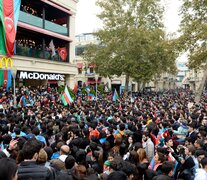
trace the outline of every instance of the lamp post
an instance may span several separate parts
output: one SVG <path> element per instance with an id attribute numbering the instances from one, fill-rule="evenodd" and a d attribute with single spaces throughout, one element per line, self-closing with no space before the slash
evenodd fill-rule
<path id="1" fill-rule="evenodd" d="M 97 100 L 97 83 L 99 75 L 97 74 L 95 74 L 96 87 L 96 102 Z"/>
<path id="2" fill-rule="evenodd" d="M 11 70 L 11 71 L 13 79 L 13 83 L 14 97 L 14 107 L 15 109 L 17 105 L 16 98 L 16 93 L 15 84 L 15 80 L 17 72 L 17 71 L 18 70 L 15 69 Z"/>

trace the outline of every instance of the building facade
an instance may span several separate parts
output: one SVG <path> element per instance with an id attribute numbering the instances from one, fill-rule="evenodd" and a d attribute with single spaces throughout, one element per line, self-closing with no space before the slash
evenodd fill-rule
<path id="1" fill-rule="evenodd" d="M 98 44 L 99 42 L 97 38 L 92 34 L 94 33 L 85 33 L 76 36 L 76 53 L 75 62 L 77 66 L 78 71 L 78 75 L 75 78 L 78 85 L 80 86 L 84 83 L 89 84 L 87 85 L 92 85 L 96 84 L 95 74 L 94 70 L 93 65 L 87 64 L 84 60 L 81 55 L 82 55 L 85 49 L 86 45 L 91 43 L 94 44 Z M 151 90 L 155 90 L 155 91 L 167 89 L 175 89 L 176 87 L 176 76 L 167 74 L 168 73 L 165 73 L 160 75 L 160 77 L 144 85 L 143 84 L 139 84 L 131 79 L 133 78 L 129 78 L 129 83 L 128 90 L 134 92 L 136 92 L 142 90 L 144 86 Z M 98 76 L 97 83 L 107 85 L 108 89 L 117 89 L 117 92 L 121 93 L 125 88 L 126 76 L 124 75 L 120 75 L 122 76 L 113 76 L 112 79 L 102 77 Z"/>
<path id="2" fill-rule="evenodd" d="M 66 84 L 71 87 L 73 87 L 74 81 L 74 77 L 77 73 L 77 69 L 75 64 L 72 63 L 75 58 L 75 17 L 77 0 L 38 0 L 32 1 L 26 0 L 22 0 L 21 5 L 19 18 L 17 26 L 17 30 L 15 48 L 15 56 L 12 57 L 13 69 L 17 70 L 16 82 L 22 85 L 51 85 L 51 84 L 55 85 Z M 3 60 L 3 55 L 0 55 L 0 59 Z"/>

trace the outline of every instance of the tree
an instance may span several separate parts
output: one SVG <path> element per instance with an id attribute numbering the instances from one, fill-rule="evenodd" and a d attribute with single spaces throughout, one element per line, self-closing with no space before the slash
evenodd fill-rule
<path id="1" fill-rule="evenodd" d="M 160 3 L 160 0 L 98 0 L 97 3 L 103 10 L 98 17 L 104 22 L 104 28 L 95 33 L 101 43 L 97 45 L 88 45 L 84 54 L 84 59 L 92 63 L 96 64 L 96 71 L 101 75 L 110 77 L 114 75 L 119 76 L 123 74 L 126 75 L 125 91 L 128 89 L 129 77 L 133 78 L 137 81 L 147 82 L 153 79 L 157 74 L 168 71 L 175 72 L 175 55 L 172 44 L 171 42 L 166 40 L 162 22 L 163 8 Z"/>
<path id="2" fill-rule="evenodd" d="M 188 52 L 189 64 L 189 68 L 194 69 L 205 69 L 204 76 L 203 74 L 203 79 L 197 91 L 196 92 L 195 98 L 195 102 L 199 102 L 201 97 L 204 86 L 206 80 L 207 72 L 207 41 L 206 43 L 207 35 L 207 1 L 205 0 L 183 0 L 183 4 L 181 10 L 182 19 L 181 24 L 181 33 L 182 33 L 179 39 L 178 47 L 180 51 L 181 52 L 185 51 Z"/>

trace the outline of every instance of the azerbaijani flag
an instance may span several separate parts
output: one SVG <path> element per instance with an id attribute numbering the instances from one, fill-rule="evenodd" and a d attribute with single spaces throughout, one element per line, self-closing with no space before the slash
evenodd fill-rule
<path id="1" fill-rule="evenodd" d="M 88 100 L 92 101 L 95 100 L 95 95 L 91 93 L 88 93 Z"/>
<path id="2" fill-rule="evenodd" d="M 118 95 L 116 89 L 115 89 L 112 100 L 115 101 L 118 99 Z"/>
<path id="3" fill-rule="evenodd" d="M 86 91 L 89 92 L 90 92 L 90 90 L 89 86 L 86 86 Z"/>
<path id="4" fill-rule="evenodd" d="M 12 57 L 10 56 L 14 55 L 14 47 L 16 35 L 17 23 L 18 21 L 20 8 L 21 0 L 0 0 L 0 54 L 7 54 L 7 56 Z"/>
<path id="5" fill-rule="evenodd" d="M 6 91 L 8 91 L 12 84 L 12 77 L 11 70 L 0 70 L 0 86 L 4 86 L 2 87 L 6 89 Z"/>
<path id="6" fill-rule="evenodd" d="M 19 104 L 18 102 L 18 107 L 26 107 L 26 101 L 24 96 L 23 95 L 20 99 Z"/>
<path id="7" fill-rule="evenodd" d="M 74 102 L 73 101 L 73 100 L 68 90 L 67 86 L 65 86 L 65 89 L 61 97 L 61 99 L 65 107 L 68 103 L 69 105 Z"/>

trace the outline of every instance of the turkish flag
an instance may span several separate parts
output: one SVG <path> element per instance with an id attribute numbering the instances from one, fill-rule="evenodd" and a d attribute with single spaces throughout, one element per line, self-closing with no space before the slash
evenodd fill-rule
<path id="1" fill-rule="evenodd" d="M 58 47 L 57 51 L 58 49 L 58 53 L 61 58 L 61 59 L 65 61 L 67 57 L 68 53 L 67 54 L 67 49 L 65 47 L 61 48 Z"/>

